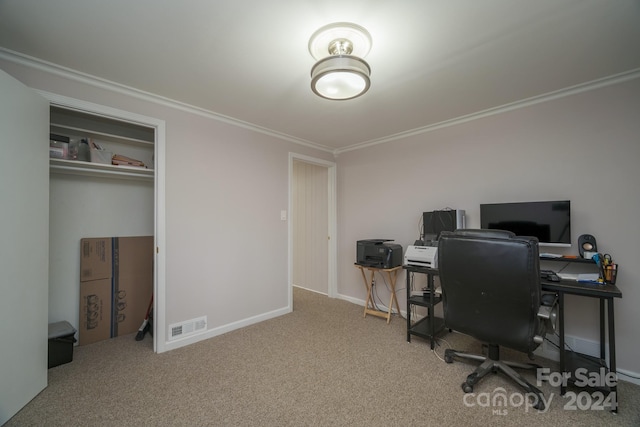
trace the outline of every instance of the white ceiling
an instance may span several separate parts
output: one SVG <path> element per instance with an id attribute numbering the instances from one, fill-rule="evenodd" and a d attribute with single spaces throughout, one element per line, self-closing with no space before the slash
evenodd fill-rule
<path id="1" fill-rule="evenodd" d="M 0 0 L 0 47 L 199 108 L 333 151 L 387 139 L 460 117 L 622 73 L 640 71 L 640 1 L 634 0 L 239 0 Z M 310 35 L 324 24 L 341 21 L 354 22 L 366 28 L 372 35 L 373 47 L 366 59 L 372 70 L 372 88 L 362 97 L 347 101 L 330 101 L 315 96 L 310 89 L 310 70 L 314 62 L 307 48 Z"/>

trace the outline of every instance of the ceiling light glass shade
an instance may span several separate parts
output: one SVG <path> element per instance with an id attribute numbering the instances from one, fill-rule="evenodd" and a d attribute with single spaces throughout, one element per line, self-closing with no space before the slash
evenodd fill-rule
<path id="1" fill-rule="evenodd" d="M 311 71 L 311 87 L 314 93 L 324 98 L 334 100 L 346 100 L 355 98 L 365 93 L 370 88 L 370 68 L 366 61 L 358 57 L 350 55 L 334 55 L 322 59 L 315 64 Z"/>
<path id="2" fill-rule="evenodd" d="M 323 98 L 334 100 L 346 100 L 355 98 L 367 92 L 370 86 L 370 67 L 363 59 L 369 52 L 371 48 L 371 37 L 367 30 L 356 24 L 344 22 L 328 24 L 317 30 L 311 37 L 309 43 L 309 52 L 317 61 L 311 71 L 311 87 L 314 93 Z"/>

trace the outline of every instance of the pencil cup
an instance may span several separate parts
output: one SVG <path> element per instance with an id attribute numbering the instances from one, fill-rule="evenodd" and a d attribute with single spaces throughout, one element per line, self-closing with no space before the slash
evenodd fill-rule
<path id="1" fill-rule="evenodd" d="M 617 264 L 612 264 L 604 266 L 604 278 L 605 282 L 611 284 L 615 284 L 616 282 L 617 268 Z"/>

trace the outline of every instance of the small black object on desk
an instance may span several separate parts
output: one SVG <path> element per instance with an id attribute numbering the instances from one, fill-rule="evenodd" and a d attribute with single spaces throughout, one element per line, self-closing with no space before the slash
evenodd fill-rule
<path id="1" fill-rule="evenodd" d="M 560 278 L 554 271 L 550 270 L 540 270 L 540 276 L 541 280 L 545 280 L 555 282 L 559 282 Z"/>

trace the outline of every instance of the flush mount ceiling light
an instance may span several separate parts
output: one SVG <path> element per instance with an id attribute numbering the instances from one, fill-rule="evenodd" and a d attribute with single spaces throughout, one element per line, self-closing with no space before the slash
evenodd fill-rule
<path id="1" fill-rule="evenodd" d="M 370 67 L 362 58 L 369 53 L 371 46 L 371 36 L 363 27 L 350 23 L 333 23 L 318 29 L 311 37 L 309 43 L 309 52 L 317 61 L 311 70 L 311 87 L 314 93 L 324 98 L 334 100 L 346 100 L 355 98 L 365 93 L 370 88 Z"/>

